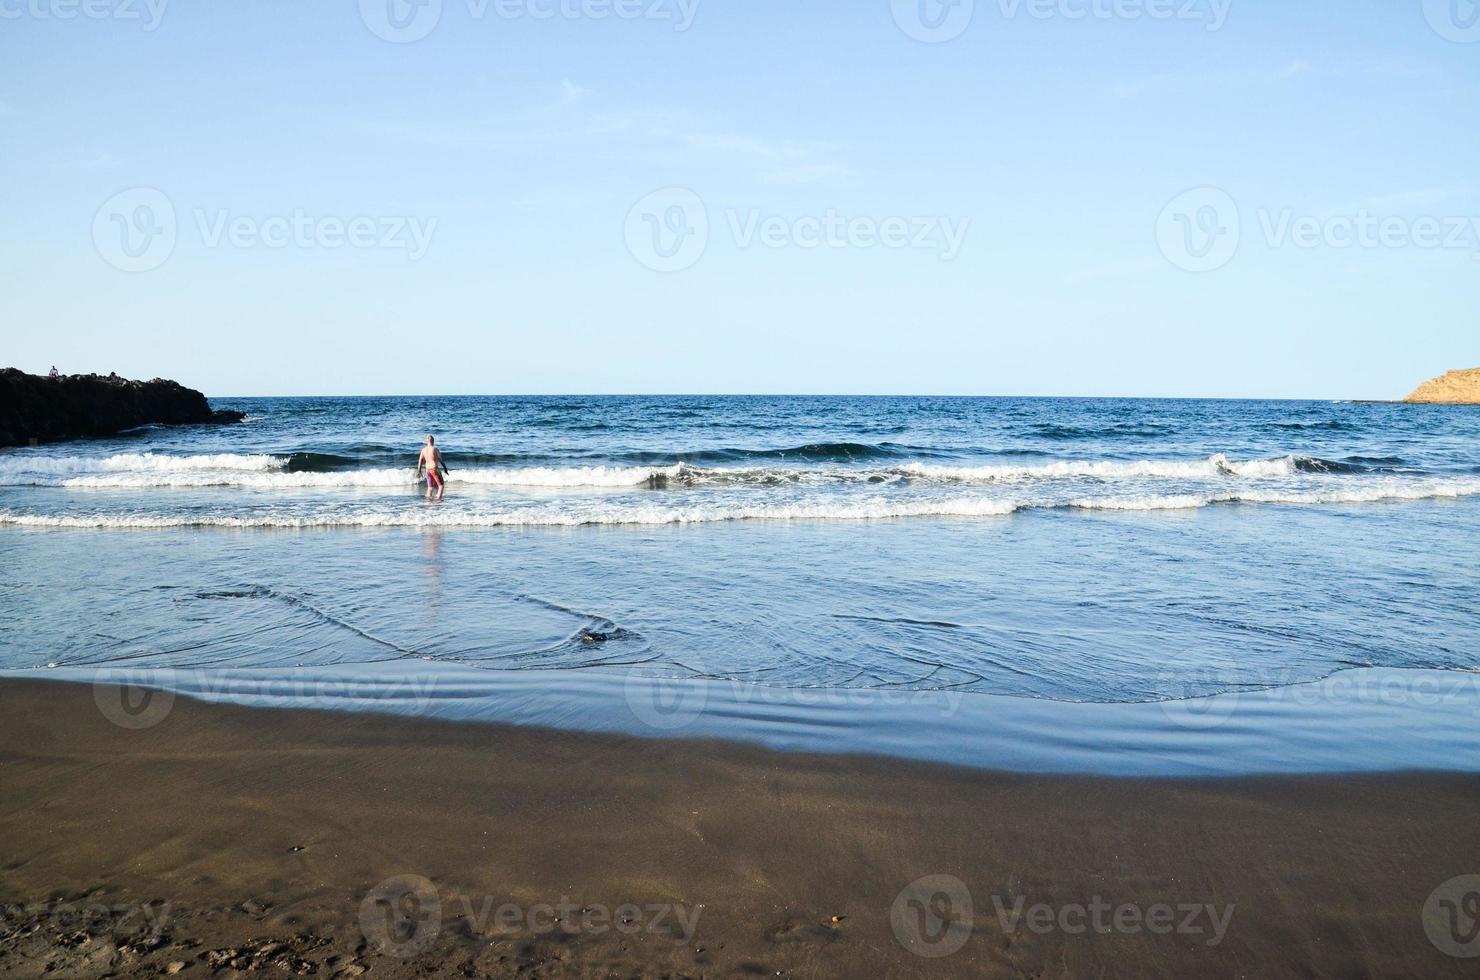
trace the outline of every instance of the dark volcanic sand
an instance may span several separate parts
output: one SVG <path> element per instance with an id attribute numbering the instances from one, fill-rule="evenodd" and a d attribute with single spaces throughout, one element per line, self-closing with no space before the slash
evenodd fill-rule
<path id="1" fill-rule="evenodd" d="M 631 739 L 355 715 L 239 709 L 177 700 L 161 724 L 134 732 L 108 722 L 87 686 L 5 680 L 0 696 L 0 977 L 118 977 L 203 976 L 534 977 L 1246 977 L 1473 976 L 1479 962 L 1446 956 L 1427 938 L 1422 911 L 1433 890 L 1459 875 L 1480 873 L 1480 778 L 1443 775 L 1174 782 L 1000 775 L 871 759 L 779 754 L 731 745 Z M 1075 905 L 1135 908 L 1096 913 L 1106 932 L 1005 925 L 997 909 L 1020 901 L 1077 928 Z M 952 875 L 968 889 L 974 913 L 948 881 L 895 901 L 913 880 Z M 1219 939 L 1206 905 L 1232 916 Z M 907 951 L 901 937 L 925 952 L 960 951 L 932 959 Z"/>

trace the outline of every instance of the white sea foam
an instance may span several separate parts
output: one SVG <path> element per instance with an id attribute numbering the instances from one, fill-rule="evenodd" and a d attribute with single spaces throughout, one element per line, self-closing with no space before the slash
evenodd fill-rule
<path id="1" fill-rule="evenodd" d="M 0 485 L 53 485 L 86 474 L 120 473 L 127 474 L 208 472 L 262 472 L 281 469 L 286 466 L 286 459 L 268 455 L 213 454 L 180 456 L 150 453 L 146 454 L 119 454 L 107 457 L 93 456 L 64 456 L 18 455 L 0 456 Z"/>
<path id="2" fill-rule="evenodd" d="M 481 503 L 430 508 L 418 503 L 349 509 L 326 509 L 316 513 L 153 513 L 48 515 L 0 511 L 0 524 L 31 527 L 110 528 L 155 528 L 197 526 L 286 528 L 431 526 L 504 527 L 683 524 L 754 520 L 871 520 L 922 517 L 1001 517 L 1025 509 L 1152 511 L 1202 508 L 1219 504 L 1329 505 L 1459 498 L 1480 494 L 1480 479 L 1432 479 L 1408 482 L 1391 480 L 1317 490 L 1253 488 L 1206 494 L 1148 494 L 1032 500 L 983 496 L 907 498 L 877 495 L 864 498 L 815 497 L 798 501 L 756 502 L 730 497 L 700 504 L 673 505 L 630 498 L 607 501 L 564 501 L 532 506 L 491 507 Z"/>
<path id="3" fill-rule="evenodd" d="M 956 467 L 910 463 L 899 469 L 910 476 L 954 482 L 1012 482 L 1047 479 L 1081 479 L 1088 478 L 1104 480 L 1140 479 L 1211 479 L 1223 477 L 1265 478 L 1293 476 L 1298 472 L 1296 457 L 1290 456 L 1278 458 L 1241 461 L 1230 460 L 1221 453 L 1205 459 L 1181 461 L 1174 460 L 1104 461 L 1068 461 L 1028 466 L 1010 466 Z"/>
<path id="4" fill-rule="evenodd" d="M 682 507 L 660 506 L 594 506 L 434 509 L 418 506 L 298 515 L 162 514 L 30 515 L 0 511 L 0 524 L 34 527 L 100 528 L 160 528 L 197 526 L 285 528 L 430 526 L 509 527 L 607 525 L 659 525 L 754 520 L 860 520 L 928 516 L 1003 516 L 1016 511 L 1019 505 L 1011 501 L 978 498 L 941 501 L 872 499 L 851 502 L 825 501 L 744 505 L 729 503 Z"/>
<path id="5" fill-rule="evenodd" d="M 686 485 L 771 486 L 793 483 L 896 483 L 900 481 L 950 483 L 1012 483 L 1077 479 L 1106 481 L 1144 479 L 1216 480 L 1233 478 L 1256 479 L 1290 477 L 1299 473 L 1296 457 L 1239 461 L 1220 455 L 1194 460 L 1069 461 L 1022 466 L 1002 465 L 971 467 L 913 463 L 879 469 L 836 467 L 798 469 L 777 467 L 701 468 L 681 463 L 664 467 L 460 467 L 452 470 L 450 483 L 493 487 L 594 488 L 628 488 L 680 477 Z M 415 482 L 411 467 L 306 472 L 287 472 L 288 459 L 279 456 L 226 454 L 178 456 L 150 453 L 96 457 L 0 456 L 0 485 L 60 486 L 81 489 L 115 488 L 128 489 L 236 487 L 260 490 L 401 487 Z"/>
<path id="6" fill-rule="evenodd" d="M 667 467 L 521 468 L 517 469 L 483 468 L 451 471 L 450 481 L 490 486 L 558 487 L 604 487 L 617 488 L 639 486 L 656 480 L 676 478 L 683 469 L 679 464 Z"/>
<path id="7" fill-rule="evenodd" d="M 316 472 L 247 472 L 243 469 L 152 469 L 140 472 L 115 472 L 73 477 L 61 481 L 61 486 L 72 488 L 183 488 L 236 487 L 261 490 L 309 488 L 392 488 L 409 486 L 416 482 L 416 470 L 410 467 Z M 630 488 L 679 475 L 680 466 L 663 468 L 641 467 L 539 468 L 459 468 L 451 471 L 448 483 L 465 485 L 551 488 L 584 487 Z"/>
<path id="8" fill-rule="evenodd" d="M 1438 499 L 1456 499 L 1480 494 L 1480 480 L 1464 479 L 1430 479 L 1407 482 L 1389 479 L 1349 486 L 1327 486 L 1320 489 L 1251 489 L 1209 494 L 1151 494 L 1073 499 L 1062 504 L 1075 509 L 1143 511 L 1195 509 L 1218 504 L 1242 503 L 1253 504 L 1319 505 L 1376 503 L 1387 501 L 1412 501 Z"/>
<path id="9" fill-rule="evenodd" d="M 329 473 L 319 472 L 251 472 L 236 470 L 153 470 L 141 472 L 116 472 L 74 477 L 62 481 L 60 486 L 78 489 L 121 488 L 126 489 L 233 487 L 264 490 L 273 489 L 348 487 L 393 487 L 410 485 L 415 479 L 415 470 L 407 469 L 371 469 Z"/>
<path id="10" fill-rule="evenodd" d="M 263 454 L 250 455 L 230 454 L 217 454 L 177 456 L 150 453 L 146 454 L 120 454 L 109 457 L 101 461 L 101 469 L 112 472 L 174 472 L 184 470 L 219 470 L 253 472 L 281 469 L 287 465 L 287 459 Z"/>

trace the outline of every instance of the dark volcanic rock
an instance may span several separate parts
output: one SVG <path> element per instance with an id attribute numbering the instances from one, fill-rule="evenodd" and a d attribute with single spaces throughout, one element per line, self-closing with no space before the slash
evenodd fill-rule
<path id="1" fill-rule="evenodd" d="M 149 424 L 203 424 L 240 422 L 245 414 L 235 411 L 212 411 L 204 395 L 170 380 L 134 381 L 115 376 L 76 375 L 53 378 L 26 374 L 14 368 L 0 369 L 0 447 L 111 435 L 128 429 Z"/>

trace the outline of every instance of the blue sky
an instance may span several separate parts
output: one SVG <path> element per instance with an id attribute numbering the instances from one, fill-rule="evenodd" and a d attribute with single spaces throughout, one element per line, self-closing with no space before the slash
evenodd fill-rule
<path id="1" fill-rule="evenodd" d="M 188 0 L 13 0 L 0 0 L 0 176 L 8 188 L 0 308 L 7 364 L 175 378 L 213 394 L 627 392 L 786 392 L 1394 398 L 1446 368 L 1480 365 L 1480 32 L 1470 0 L 1296 3 L 1262 0 L 926 0 L 465 0 L 212 3 Z"/>

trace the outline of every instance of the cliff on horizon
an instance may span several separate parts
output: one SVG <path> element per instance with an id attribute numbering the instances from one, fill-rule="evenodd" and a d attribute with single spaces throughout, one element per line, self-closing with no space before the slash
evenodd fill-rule
<path id="1" fill-rule="evenodd" d="M 213 411 L 202 393 L 162 378 L 146 382 L 124 379 L 115 374 L 48 377 L 27 374 L 15 368 L 0 369 L 0 447 L 114 435 L 125 430 L 149 424 L 204 424 L 238 422 L 245 416 L 239 411 Z"/>
<path id="2" fill-rule="evenodd" d="M 1426 404 L 1480 404 L 1480 368 L 1454 370 L 1422 385 L 1404 400 L 1409 403 Z"/>

